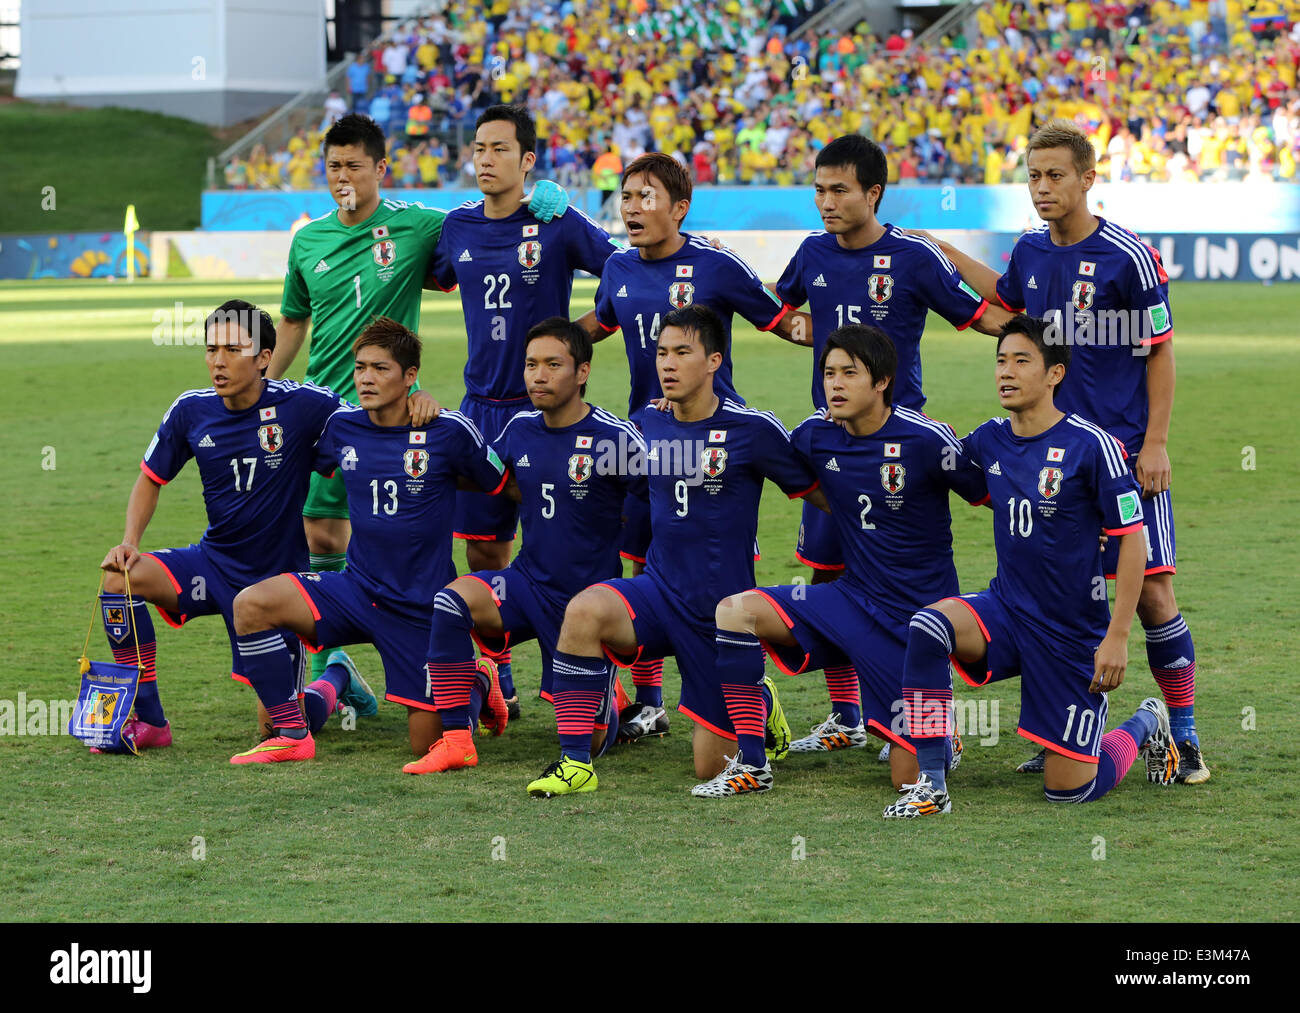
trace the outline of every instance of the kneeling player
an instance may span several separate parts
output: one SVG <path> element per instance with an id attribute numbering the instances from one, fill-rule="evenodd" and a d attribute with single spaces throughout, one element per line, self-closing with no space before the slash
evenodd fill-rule
<path id="1" fill-rule="evenodd" d="M 344 572 L 284 573 L 243 591 L 234 603 L 237 644 L 243 670 L 273 720 L 272 733 L 260 745 L 231 759 L 237 764 L 310 759 L 315 753 L 314 742 L 297 709 L 294 670 L 280 631 L 296 633 L 311 649 L 367 641 L 376 645 L 385 669 L 386 699 L 408 706 L 410 746 L 417 756 L 424 755 L 441 734 L 434 706 L 428 699 L 423 660 L 428 641 L 434 592 L 455 575 L 451 554 L 452 507 L 461 476 L 479 488 L 497 493 L 505 486 L 508 475 L 471 422 L 457 412 L 445 411 L 423 427 L 412 427 L 406 396 L 419 371 L 420 339 L 397 322 L 380 316 L 354 341 L 354 378 L 361 406 L 344 405 L 332 414 L 318 443 L 315 467 L 324 474 L 338 470 L 343 477 L 353 529 Z"/>
<path id="2" fill-rule="evenodd" d="M 342 402 L 331 392 L 315 385 L 263 379 L 277 342 L 275 329 L 268 314 L 243 300 L 229 300 L 205 320 L 205 360 L 213 386 L 184 392 L 170 407 L 141 462 L 141 472 L 129 497 L 123 541 L 108 552 L 101 566 L 107 572 L 101 610 L 114 658 L 121 663 L 143 662 L 134 714 L 122 731 L 140 749 L 171 745 L 172 733 L 158 697 L 155 669 L 156 642 L 145 602 L 153 603 L 166 623 L 177 627 L 198 616 L 221 614 L 232 642 L 232 676 L 240 679 L 231 606 L 239 591 L 276 573 L 306 565 L 307 545 L 296 520 L 307 495 L 314 446 L 328 418 Z M 141 554 L 138 545 L 158 503 L 161 487 L 173 479 L 192 456 L 199 467 L 209 525 L 198 544 Z M 375 704 L 365 685 L 345 679 L 346 701 L 362 711 Z M 132 602 L 124 596 L 126 571 L 130 573 Z M 320 724 L 331 710 L 321 705 Z"/>
<path id="3" fill-rule="evenodd" d="M 602 679 L 586 682 L 554 669 L 554 652 L 566 604 L 580 590 L 621 573 L 619 550 L 624 499 L 630 492 L 644 494 L 643 465 L 644 444 L 634 426 L 583 400 L 592 360 L 592 342 L 583 328 L 559 316 L 533 326 L 526 336 L 524 383 L 535 410 L 515 413 L 492 446 L 515 477 L 521 498 L 523 548 L 509 567 L 462 575 L 435 596 L 427 665 L 430 690 L 442 722 L 443 735 L 423 758 L 404 767 L 407 773 L 422 774 L 478 765 L 471 732 L 482 697 L 474 692 L 483 683 L 475 665 L 473 640 L 493 654 L 535 637 L 540 643 L 543 665 L 540 696 L 554 703 L 564 755 L 587 765 L 610 744 L 612 666 L 607 666 Z M 591 728 L 598 715 L 605 727 Z"/>
<path id="4" fill-rule="evenodd" d="M 966 681 L 975 686 L 1017 674 L 1022 678 L 1019 734 L 1045 747 L 1044 788 L 1048 801 L 1093 802 L 1116 785 L 1142 751 L 1150 781 L 1168 785 L 1177 774 L 1179 759 L 1164 702 L 1148 697 L 1130 719 L 1106 734 L 1107 692 L 1122 683 L 1127 663 L 1128 637 L 1142 585 L 1145 555 L 1141 490 L 1125 463 L 1122 445 L 1092 422 L 1056 409 L 1052 398 L 1068 367 L 1070 348 L 1046 339 L 1046 323 L 1023 315 L 1011 319 L 999 340 L 995 375 L 999 398 L 1010 418 L 995 418 L 975 429 L 964 441 L 967 458 L 984 472 L 993 511 L 998 570 L 987 591 L 939 601 L 912 617 L 902 686 L 912 736 L 916 735 L 920 775 L 884 813 L 885 818 L 907 818 L 951 811 L 944 778 L 942 735 L 951 719 L 950 708 L 934 701 L 951 701 L 950 658 Z M 1114 615 L 1106 597 L 1098 530 L 1119 541 Z"/>
<path id="5" fill-rule="evenodd" d="M 575 596 L 566 610 L 555 658 L 555 673 L 592 686 L 574 734 L 589 729 L 598 684 L 608 670 L 604 653 L 623 666 L 642 656 L 676 656 L 683 680 L 679 710 L 696 722 L 693 743 L 696 776 L 709 779 L 727 769 L 748 772 L 765 788 L 771 785 L 771 769 L 765 754 L 765 726 L 781 725 L 778 744 L 788 746 L 788 731 L 771 683 L 759 674 L 750 682 L 719 685 L 716 675 L 714 613 L 718 601 L 754 585 L 753 552 L 763 480 L 768 477 L 793 498 L 816 493 L 817 482 L 791 449 L 788 432 L 773 415 L 747 408 L 714 393 L 714 377 L 723 361 L 727 337 L 718 316 L 704 306 L 695 305 L 666 314 L 657 340 L 657 371 L 672 411 L 660 412 L 651 404 L 633 416 L 645 439 L 651 523 L 654 531 L 643 575 L 600 583 Z M 596 778 L 591 766 L 564 751 L 558 763 L 529 788 L 536 795 L 595 789 Z"/>
<path id="6" fill-rule="evenodd" d="M 717 608 L 717 673 L 722 682 L 750 683 L 761 675 L 764 662 L 760 642 L 780 669 L 792 675 L 836 665 L 856 671 L 862 709 L 840 724 L 842 714 L 834 713 L 821 731 L 862 745 L 868 731 L 896 746 L 889 754 L 895 787 L 917 780 L 916 747 L 898 723 L 908 619 L 920 606 L 959 588 L 952 553 L 949 489 L 978 504 L 986 499 L 982 475 L 969 463 L 959 467 L 962 446 L 946 425 L 904 407 L 891 407 L 897 360 L 895 345 L 881 329 L 852 324 L 830 333 L 820 359 L 829 418 L 817 412 L 791 434 L 792 447 L 819 478 L 847 564 L 845 575 L 834 583 L 756 588 L 722 601 Z M 754 790 L 754 779 L 732 776 L 716 779 L 697 793 L 719 798 Z"/>

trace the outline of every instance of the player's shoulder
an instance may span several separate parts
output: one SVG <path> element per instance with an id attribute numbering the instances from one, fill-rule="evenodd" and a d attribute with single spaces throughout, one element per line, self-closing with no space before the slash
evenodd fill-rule
<path id="1" fill-rule="evenodd" d="M 1019 249 L 1022 253 L 1031 250 L 1036 252 L 1043 251 L 1053 248 L 1049 233 L 1049 226 L 1047 222 L 1021 233 L 1013 245 L 1013 255 Z"/>
<path id="2" fill-rule="evenodd" d="M 565 210 L 564 214 L 554 219 L 548 224 L 539 223 L 543 228 L 564 229 L 589 229 L 594 230 L 609 238 L 607 230 L 596 221 L 580 209 L 570 206 Z M 624 248 L 620 246 L 620 250 Z"/>
<path id="3" fill-rule="evenodd" d="M 687 241 L 681 252 L 686 259 L 693 260 L 703 265 L 707 265 L 710 270 L 737 270 L 751 277 L 758 278 L 750 265 L 734 251 L 726 248 L 716 248 L 704 238 L 693 235 L 687 235 Z"/>
<path id="4" fill-rule="evenodd" d="M 592 423 L 608 430 L 612 436 L 624 435 L 635 442 L 639 443 L 643 442 L 643 437 L 634 424 L 599 406 L 593 405 L 589 418 Z"/>
<path id="5" fill-rule="evenodd" d="M 220 399 L 214 388 L 197 388 L 184 391 L 175 398 L 164 414 L 163 421 L 166 422 L 174 416 L 178 417 L 188 409 L 194 408 L 200 410 L 209 409 L 217 405 Z"/>
<path id="6" fill-rule="evenodd" d="M 799 422 L 791 431 L 792 437 L 824 431 L 830 431 L 836 427 L 836 423 L 825 415 L 821 410 L 816 410 Z"/>
<path id="7" fill-rule="evenodd" d="M 407 201 L 384 196 L 381 200 L 381 206 L 392 216 L 410 216 L 435 215 L 443 220 L 449 213 L 444 209 L 427 206 L 418 201 Z"/>
<path id="8" fill-rule="evenodd" d="M 502 428 L 500 437 L 504 438 L 508 434 L 513 435 L 526 431 L 533 431 L 544 424 L 541 410 L 523 409 L 511 415 Z"/>
<path id="9" fill-rule="evenodd" d="M 485 202 L 483 198 L 478 198 L 465 201 L 449 210 L 447 214 L 449 219 L 486 219 L 483 210 Z"/>
<path id="10" fill-rule="evenodd" d="M 429 427 L 441 427 L 444 431 L 458 433 L 462 431 L 470 436 L 477 445 L 481 446 L 484 442 L 482 434 L 473 421 L 468 416 L 457 410 L 451 409 L 443 409 L 436 418 L 429 423 Z"/>
<path id="11" fill-rule="evenodd" d="M 1121 478 L 1128 470 L 1125 460 L 1127 454 L 1122 444 L 1116 438 L 1094 423 L 1084 417 L 1071 413 L 1064 419 L 1073 441 L 1087 452 L 1098 454 L 1110 478 Z"/>
<path id="12" fill-rule="evenodd" d="M 718 417 L 727 419 L 729 424 L 754 427 L 760 431 L 764 431 L 769 427 L 788 439 L 789 433 L 782 421 L 773 413 L 741 404 L 730 398 L 724 398 L 719 408 Z"/>
<path id="13" fill-rule="evenodd" d="M 614 249 L 605 264 L 605 272 L 602 276 L 602 280 L 608 279 L 611 271 L 629 271 L 635 269 L 641 261 L 639 248 L 628 246 Z"/>
<path id="14" fill-rule="evenodd" d="M 933 240 L 927 237 L 916 235 L 910 235 L 896 225 L 890 224 L 886 226 L 886 247 L 902 256 L 912 258 L 923 262 L 930 261 L 937 263 L 947 270 L 955 270 L 950 260 Z"/>
<path id="15" fill-rule="evenodd" d="M 1008 418 L 1004 416 L 995 416 L 974 427 L 965 439 L 969 443 L 976 443 L 989 438 L 999 438 L 1010 432 L 1008 424 Z"/>
<path id="16" fill-rule="evenodd" d="M 1133 232 L 1106 219 L 1099 219 L 1101 224 L 1094 234 L 1097 243 L 1103 250 L 1114 255 L 1116 261 L 1135 271 L 1144 289 L 1154 288 L 1165 281 L 1167 277 L 1157 252 Z"/>
<path id="17" fill-rule="evenodd" d="M 340 399 L 338 405 L 327 419 L 327 426 L 332 424 L 369 423 L 369 416 L 362 407 Z"/>
<path id="18" fill-rule="evenodd" d="M 932 418 L 919 411 L 902 406 L 894 406 L 893 416 L 902 428 L 929 442 L 960 449 L 962 444 L 952 427 L 946 423 Z"/>
<path id="19" fill-rule="evenodd" d="M 813 252 L 834 251 L 839 249 L 836 237 L 824 230 L 815 230 L 807 232 L 798 244 L 797 252 Z"/>
<path id="20" fill-rule="evenodd" d="M 309 381 L 296 381 L 284 379 L 266 380 L 267 390 L 279 400 L 318 400 L 331 401 L 343 404 L 343 399 L 333 390 L 325 386 Z"/>
<path id="21" fill-rule="evenodd" d="M 324 233 L 332 231 L 337 222 L 336 209 L 332 209 L 312 219 L 295 231 L 290 245 L 308 243 Z"/>

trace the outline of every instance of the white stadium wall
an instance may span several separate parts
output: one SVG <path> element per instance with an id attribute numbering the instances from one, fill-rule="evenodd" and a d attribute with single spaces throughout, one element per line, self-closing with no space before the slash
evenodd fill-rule
<path id="1" fill-rule="evenodd" d="M 23 57 L 14 92 L 19 98 L 99 107 L 113 105 L 166 113 L 216 125 L 227 125 L 266 113 L 302 90 L 320 85 L 325 75 L 325 0 L 128 0 L 27 0 L 22 9 Z"/>

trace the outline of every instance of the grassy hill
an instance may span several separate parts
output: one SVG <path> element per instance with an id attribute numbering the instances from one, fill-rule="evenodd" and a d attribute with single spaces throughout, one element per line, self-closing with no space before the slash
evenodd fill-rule
<path id="1" fill-rule="evenodd" d="M 200 194 L 204 184 L 207 158 L 221 149 L 221 143 L 207 126 L 179 118 L 120 108 L 90 109 L 14 101 L 0 103 L 0 136 L 4 137 L 7 164 L 22 170 L 0 173 L 0 207 L 4 207 L 4 233 L 121 230 L 125 206 L 134 202 L 142 228 L 180 230 L 196 228 L 200 222 Z M 53 209 L 47 209 L 49 192 L 44 188 L 53 187 Z"/>

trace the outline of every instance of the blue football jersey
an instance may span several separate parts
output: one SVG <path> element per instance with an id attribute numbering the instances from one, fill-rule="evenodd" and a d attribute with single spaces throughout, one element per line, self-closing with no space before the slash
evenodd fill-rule
<path id="1" fill-rule="evenodd" d="M 1072 413 L 1036 437 L 1016 437 L 1007 418 L 994 418 L 975 429 L 963 442 L 970 460 L 982 469 L 993 509 L 997 572 L 990 586 L 1022 620 L 1063 641 L 1097 642 L 1105 635 L 1110 616 L 1098 538 L 1102 532 L 1114 536 L 1142 531 L 1142 494 L 1128 467 L 1120 443 L 1096 425 Z"/>
<path id="2" fill-rule="evenodd" d="M 598 224 L 573 207 L 549 223 L 538 222 L 524 207 L 502 220 L 485 217 L 482 199 L 455 208 L 446 216 L 430 270 L 431 281 L 446 292 L 459 286 L 468 341 L 468 355 L 464 376 L 466 392 L 496 401 L 526 398 L 523 370 L 526 332 L 534 325 L 553 315 L 569 318 L 573 273 L 578 269 L 600 276 L 608 257 L 620 247 Z"/>
<path id="3" fill-rule="evenodd" d="M 463 475 L 485 492 L 496 494 L 504 487 L 509 473 L 470 420 L 457 411 L 445 410 L 425 426 L 376 427 L 362 408 L 349 405 L 337 410 L 330 418 L 317 446 L 315 468 L 327 475 L 337 470 L 344 482 L 352 531 L 347 552 L 347 569 L 373 597 L 395 611 L 418 619 L 431 617 L 434 595 L 456 576 L 452 556 L 452 528 L 457 480 Z"/>
<path id="4" fill-rule="evenodd" d="M 988 304 L 963 281 L 951 262 L 930 239 L 908 235 L 892 224 L 885 224 L 885 235 L 865 248 L 852 250 L 841 247 L 835 236 L 823 231 L 804 238 L 777 285 L 777 293 L 786 304 L 796 308 L 808 302 L 813 322 L 814 358 L 812 391 L 814 407 L 824 408 L 826 403 L 821 373 L 817 367 L 828 335 L 837 328 L 854 322 L 880 327 L 894 342 L 898 357 L 892 404 L 918 410 L 924 406 L 920 345 L 928 310 L 933 310 L 961 331 L 978 319 Z"/>
<path id="5" fill-rule="evenodd" d="M 895 408 L 882 427 L 869 436 L 855 436 L 833 421 L 816 414 L 797 427 L 790 438 L 794 447 L 816 475 L 830 506 L 847 570 L 841 579 L 860 589 L 875 605 L 904 625 L 917 609 L 958 593 L 959 585 L 953 559 L 949 489 L 978 506 L 988 497 L 983 475 L 964 455 L 962 445 L 947 425 L 903 407 Z"/>
<path id="6" fill-rule="evenodd" d="M 646 561 L 646 571 L 679 600 L 697 621 L 712 627 L 717 604 L 725 597 L 754 587 L 754 549 L 758 526 L 758 511 L 764 479 L 770 479 L 792 499 L 805 495 L 818 485 L 811 471 L 793 450 L 787 430 L 775 416 L 723 399 L 712 418 L 685 423 L 648 405 L 633 416 L 645 439 L 651 526 L 654 533 Z"/>
<path id="7" fill-rule="evenodd" d="M 1055 246 L 1045 225 L 1020 237 L 996 289 L 1006 308 L 1056 322 L 1073 350 L 1065 378 L 1055 394 L 1055 407 L 1095 422 L 1122 442 L 1134 459 L 1144 442 L 1149 406 L 1146 384 L 1146 349 L 1174 335 L 1168 296 L 1168 277 L 1157 252 L 1128 230 L 1099 218 L 1099 226 L 1088 238 L 1069 246 Z"/>
<path id="8" fill-rule="evenodd" d="M 645 495 L 644 444 L 638 431 L 629 423 L 594 405 L 584 418 L 570 426 L 550 429 L 540 411 L 522 411 L 513 416 L 493 445 L 502 461 L 512 470 L 521 493 L 522 548 L 510 565 L 550 591 L 562 604 L 588 586 L 622 574 L 620 550 L 624 501 L 629 492 Z"/>
<path id="9" fill-rule="evenodd" d="M 722 319 L 727 339 L 723 362 L 715 376 L 715 391 L 720 398 L 744 402 L 737 394 L 732 373 L 731 344 L 732 317 L 738 314 L 764 332 L 773 329 L 789 309 L 767 289 L 751 268 L 732 251 L 714 249 L 706 240 L 684 233 L 686 241 L 674 255 L 655 260 L 644 259 L 637 248 L 624 249 L 609 259 L 595 297 L 595 314 L 600 325 L 608 334 L 622 328 L 630 372 L 629 413 L 663 395 L 656 370 L 657 340 L 663 315 L 692 304 L 706 305 Z"/>
<path id="10" fill-rule="evenodd" d="M 231 413 L 213 388 L 186 391 L 172 403 L 142 458 L 141 469 L 161 485 L 173 480 L 190 457 L 196 459 L 202 483 L 208 526 L 200 542 L 236 587 L 248 586 L 280 573 L 305 569 L 308 556 L 301 518 L 314 460 L 314 447 L 328 419 L 344 402 L 327 388 L 281 380 L 268 380 L 256 405 Z"/>

